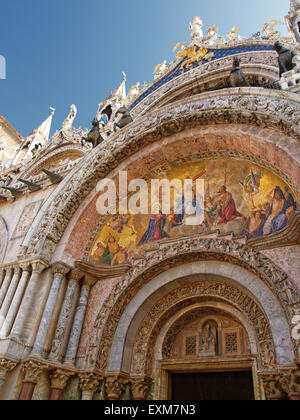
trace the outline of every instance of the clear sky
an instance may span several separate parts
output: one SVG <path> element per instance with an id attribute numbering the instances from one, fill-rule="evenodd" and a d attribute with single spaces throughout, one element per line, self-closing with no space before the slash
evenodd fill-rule
<path id="1" fill-rule="evenodd" d="M 284 16 L 288 13 L 290 0 L 278 0 L 139 0 L 1 0 L 0 55 L 5 57 L 7 67 L 5 80 L 0 80 L 0 112 L 23 136 L 27 135 L 49 115 L 49 106 L 56 108 L 51 134 L 60 127 L 69 112 L 72 102 L 78 107 L 78 114 L 73 126 L 89 128 L 97 110 L 98 103 L 104 100 L 118 86 L 122 79 L 122 70 L 127 74 L 127 90 L 137 82 L 152 82 L 154 67 L 164 60 L 170 62 L 175 59 L 173 48 L 177 42 L 190 42 L 189 22 L 197 15 L 202 17 L 204 35 L 210 25 L 216 24 L 219 28 L 219 33 L 224 36 L 235 26 L 239 26 L 242 37 L 249 37 L 254 33 L 262 30 L 263 24 L 273 18 L 284 23 Z M 276 26 L 275 30 L 280 30 L 283 36 L 288 35 L 285 26 Z"/>

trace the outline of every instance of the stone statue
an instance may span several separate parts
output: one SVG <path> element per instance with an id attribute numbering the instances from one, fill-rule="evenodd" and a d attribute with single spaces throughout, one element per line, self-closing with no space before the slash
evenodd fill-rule
<path id="1" fill-rule="evenodd" d="M 280 22 L 276 20 L 272 20 L 268 23 L 265 23 L 263 28 L 262 31 L 265 35 L 265 37 L 263 37 L 263 39 L 276 40 L 280 39 L 280 35 L 281 36 L 279 32 L 274 30 L 273 27 L 277 25 L 282 25 L 282 22 Z"/>
<path id="2" fill-rule="evenodd" d="M 138 81 L 136 84 L 131 87 L 128 93 L 126 100 L 129 102 L 130 102 L 138 96 L 140 92 L 140 84 Z"/>
<path id="3" fill-rule="evenodd" d="M 240 68 L 240 59 L 236 57 L 233 61 L 233 65 L 231 73 L 229 77 L 230 85 L 232 87 L 237 87 L 250 86 L 243 72 Z"/>
<path id="4" fill-rule="evenodd" d="M 83 147 L 84 146 L 84 142 L 87 142 L 92 144 L 94 148 L 104 141 L 104 140 L 100 133 L 100 122 L 96 119 L 95 118 L 92 122 L 93 127 L 88 134 L 87 137 L 82 137 L 81 143 Z"/>
<path id="5" fill-rule="evenodd" d="M 199 349 L 200 353 L 200 354 L 215 355 L 216 353 L 216 346 L 217 342 L 216 333 L 216 329 L 209 324 L 206 324 L 203 329 L 200 335 Z"/>
<path id="6" fill-rule="evenodd" d="M 63 131 L 67 131 L 71 129 L 72 127 L 73 122 L 77 114 L 77 109 L 75 105 L 73 103 L 70 108 L 70 112 L 68 116 L 65 120 L 62 125 L 62 129 Z"/>
<path id="7" fill-rule="evenodd" d="M 163 63 L 157 65 L 154 70 L 153 74 L 154 76 L 154 80 L 156 80 L 158 79 L 166 73 L 168 69 L 167 61 L 165 60 L 164 59 Z"/>
<path id="8" fill-rule="evenodd" d="M 121 129 L 128 125 L 129 123 L 133 122 L 133 120 L 127 108 L 124 106 L 125 107 L 121 107 L 116 113 L 115 116 L 119 115 L 117 114 L 122 114 L 122 116 L 119 121 L 119 122 L 114 124 L 114 129 L 115 133 L 117 131 L 117 127 Z"/>
<path id="9" fill-rule="evenodd" d="M 213 25 L 212 28 L 209 28 L 207 34 L 207 35 L 205 39 L 205 43 L 206 45 L 211 46 L 215 45 L 218 39 L 218 33 L 217 35 L 218 27 L 215 25 Z"/>
<path id="10" fill-rule="evenodd" d="M 200 46 L 201 42 L 203 39 L 203 35 L 202 28 L 203 24 L 202 20 L 199 16 L 195 16 L 192 22 L 192 23 L 189 24 L 189 26 L 191 33 L 191 45 L 195 45 Z"/>
<path id="11" fill-rule="evenodd" d="M 287 49 L 278 41 L 274 44 L 274 47 L 278 54 L 279 55 L 278 59 L 280 74 L 281 78 L 282 74 L 294 69 L 296 65 L 293 61 L 293 59 L 297 56 L 295 52 Z"/>
<path id="12" fill-rule="evenodd" d="M 237 27 L 233 27 L 231 32 L 227 34 L 227 35 L 230 40 L 230 41 L 237 42 L 242 41 L 242 37 L 238 34 L 236 33 L 241 29 Z"/>

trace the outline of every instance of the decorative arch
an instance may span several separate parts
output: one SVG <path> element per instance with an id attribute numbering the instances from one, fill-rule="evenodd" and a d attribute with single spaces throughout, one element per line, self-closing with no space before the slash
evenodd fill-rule
<path id="1" fill-rule="evenodd" d="M 288 154 L 295 167 L 294 171 L 300 171 L 299 164 L 300 157 L 293 155 L 293 150 L 298 143 L 299 133 L 298 120 L 299 106 L 296 97 L 290 93 L 286 94 L 284 100 L 281 93 L 255 88 L 243 88 L 241 89 L 224 89 L 223 91 L 199 95 L 163 108 L 154 113 L 138 119 L 88 154 L 64 180 L 44 204 L 32 227 L 28 232 L 20 250 L 20 256 L 41 256 L 47 260 L 51 257 L 68 224 L 80 205 L 94 189 L 98 180 L 106 177 L 110 174 L 126 160 L 132 157 L 139 151 L 156 144 L 160 144 L 164 139 L 182 135 L 184 130 L 190 130 L 199 127 L 203 129 L 210 126 L 218 127 L 220 123 L 230 129 L 240 125 L 242 131 L 243 125 L 247 125 L 254 138 L 259 130 L 272 129 L 263 140 L 277 149 Z M 286 172 L 292 170 L 286 165 Z"/>
<path id="2" fill-rule="evenodd" d="M 103 306 L 97 318 L 91 338 L 86 360 L 88 367 L 95 366 L 102 371 L 109 370 L 115 371 L 119 369 L 122 358 L 116 351 L 123 352 L 127 329 L 131 323 L 133 315 L 142 307 L 142 313 L 151 309 L 143 305 L 151 305 L 151 296 L 160 289 L 173 281 L 193 275 L 198 274 L 221 276 L 228 279 L 248 291 L 264 310 L 271 326 L 275 346 L 279 362 L 292 361 L 298 344 L 292 341 L 290 332 L 292 328 L 292 318 L 299 309 L 299 292 L 285 273 L 271 261 L 263 255 L 237 242 L 209 239 L 199 240 L 199 237 L 178 240 L 168 243 L 160 243 L 157 248 L 146 253 L 145 257 L 135 261 L 132 268 L 126 275 L 123 281 L 117 284 Z M 283 352 L 278 348 L 279 343 L 285 343 L 286 347 Z M 110 354 L 114 354 L 112 362 L 109 360 Z"/>
<path id="3" fill-rule="evenodd" d="M 135 339 L 132 354 L 132 358 L 130 374 L 134 376 L 152 376 L 155 359 L 159 360 L 154 350 L 158 350 L 156 344 L 161 331 L 163 327 L 171 317 L 178 313 L 182 309 L 198 305 L 202 310 L 205 308 L 214 308 L 216 313 L 218 306 L 226 309 L 227 314 L 231 315 L 233 313 L 243 322 L 248 319 L 247 331 L 249 331 L 251 337 L 252 351 L 255 349 L 259 355 L 259 367 L 262 369 L 269 369 L 275 366 L 276 362 L 276 349 L 273 342 L 272 333 L 269 321 L 263 311 L 252 297 L 239 288 L 218 279 L 218 281 L 212 280 L 192 283 L 189 283 L 174 290 L 154 305 L 141 324 Z M 175 320 L 164 336 L 164 341 L 159 349 L 165 359 L 170 358 L 168 352 L 170 349 L 170 344 L 168 334 L 174 325 Z M 172 306 L 168 308 L 167 302 L 172 301 Z"/>

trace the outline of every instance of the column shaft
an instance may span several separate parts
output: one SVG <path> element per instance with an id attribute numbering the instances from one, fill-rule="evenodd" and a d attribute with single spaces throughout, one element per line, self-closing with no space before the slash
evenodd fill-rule
<path id="1" fill-rule="evenodd" d="M 45 264 L 38 262 L 40 263 L 33 263 L 33 271 L 26 290 L 22 303 L 18 312 L 17 317 L 13 326 L 12 330 L 11 335 L 16 338 L 21 338 L 23 331 L 24 326 L 27 317 L 32 308 L 34 301 L 35 296 L 39 285 L 40 275 L 44 268 L 46 267 Z"/>
<path id="2" fill-rule="evenodd" d="M 31 382 L 23 382 L 22 388 L 19 396 L 19 400 L 25 401 L 32 400 L 32 398 L 36 384 L 37 383 Z"/>
<path id="3" fill-rule="evenodd" d="M 4 269 L 0 269 L 0 290 L 5 277 L 5 269 L 3 268 Z"/>
<path id="4" fill-rule="evenodd" d="M 21 272 L 21 268 L 19 267 L 15 267 L 14 270 L 14 274 L 10 283 L 10 285 L 7 292 L 2 305 L 1 310 L 1 314 L 2 316 L 0 320 L 0 330 L 3 324 L 5 319 L 5 318 L 8 312 L 14 296 L 20 279 Z"/>
<path id="5" fill-rule="evenodd" d="M 59 318 L 49 357 L 49 360 L 55 360 L 62 361 L 64 355 L 70 332 L 72 325 L 74 313 L 76 305 L 76 301 L 78 296 L 78 291 L 79 287 L 78 280 L 71 278 L 68 285 L 65 297 Z"/>
<path id="6" fill-rule="evenodd" d="M 0 291 L 0 309 L 1 307 L 3 302 L 10 284 L 12 277 L 13 273 L 13 269 L 12 267 L 8 267 L 6 270 L 6 274 Z"/>
<path id="7" fill-rule="evenodd" d="M 22 299 L 28 280 L 29 277 L 31 273 L 28 267 L 24 267 L 23 270 L 21 277 L 11 305 L 0 332 L 0 336 L 3 337 L 7 337 L 9 334 L 13 324 L 15 320 L 16 315 L 20 306 Z"/>
<path id="8" fill-rule="evenodd" d="M 75 361 L 78 347 L 82 330 L 85 315 L 90 291 L 90 287 L 87 285 L 83 285 L 80 296 L 78 306 L 77 306 L 73 324 L 71 332 L 67 350 L 65 358 L 66 362 L 74 363 Z"/>
<path id="9" fill-rule="evenodd" d="M 65 277 L 65 274 L 70 270 L 65 270 L 65 272 L 54 272 L 54 276 L 53 281 L 51 288 L 45 308 L 43 314 L 42 318 L 35 341 L 33 349 L 32 354 L 39 356 L 43 355 L 44 346 L 49 329 L 51 322 L 57 299 L 62 282 Z"/>

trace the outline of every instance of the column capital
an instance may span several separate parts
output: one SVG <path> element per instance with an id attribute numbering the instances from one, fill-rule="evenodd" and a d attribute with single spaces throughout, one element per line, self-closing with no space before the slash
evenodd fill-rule
<path id="1" fill-rule="evenodd" d="M 24 271 L 32 272 L 31 271 L 31 267 L 32 265 L 30 261 L 22 261 L 20 262 L 19 263 L 19 267 Z"/>
<path id="2" fill-rule="evenodd" d="M 12 264 L 10 265 L 9 265 L 5 267 L 4 268 L 6 272 L 6 276 L 8 274 L 12 274 L 14 267 L 14 265 Z"/>
<path id="3" fill-rule="evenodd" d="M 57 370 L 51 372 L 50 377 L 51 388 L 62 390 L 66 387 L 68 380 L 76 373 L 60 369 L 55 369 Z"/>
<path id="4" fill-rule="evenodd" d="M 70 272 L 71 268 L 64 264 L 65 263 L 58 262 L 56 263 L 54 263 L 51 267 L 52 272 L 54 275 L 59 274 L 63 276 L 64 276 Z"/>
<path id="5" fill-rule="evenodd" d="M 14 271 L 14 275 L 17 270 L 21 270 L 20 265 L 18 262 L 15 262 L 15 263 L 11 265 L 11 266 Z"/>
<path id="6" fill-rule="evenodd" d="M 131 388 L 134 401 L 135 400 L 146 400 L 146 398 L 152 384 L 152 380 L 149 378 L 136 378 L 131 380 Z"/>
<path id="7" fill-rule="evenodd" d="M 40 274 L 49 266 L 46 262 L 40 260 L 36 260 L 31 262 L 32 267 L 32 271 L 37 273 Z"/>
<path id="8" fill-rule="evenodd" d="M 93 393 L 97 391 L 99 384 L 103 379 L 103 377 L 98 375 L 94 373 L 81 373 L 79 374 L 80 380 L 80 387 L 81 391 L 85 392 L 89 392 Z"/>
<path id="9" fill-rule="evenodd" d="M 108 399 L 109 400 L 119 400 L 129 380 L 123 377 L 117 376 L 110 376 L 106 378 L 106 391 Z"/>
<path id="10" fill-rule="evenodd" d="M 289 396 L 289 400 L 300 400 L 300 370 L 296 370 L 298 371 L 291 372 L 289 384 L 288 388 L 289 392 L 288 394 Z"/>
<path id="11" fill-rule="evenodd" d="M 0 359 L 0 373 L 1 371 L 4 372 L 6 375 L 6 373 L 11 371 L 16 367 L 18 363 L 17 362 L 6 359 L 2 358 L 4 359 Z"/>
<path id="12" fill-rule="evenodd" d="M 40 376 L 46 369 L 47 371 L 47 366 L 41 363 L 35 361 L 29 360 L 30 361 L 25 361 L 21 366 L 22 370 L 24 374 L 24 378 L 23 382 L 28 382 L 37 383 Z"/>
<path id="13" fill-rule="evenodd" d="M 279 373 L 275 375 L 270 375 L 262 377 L 264 387 L 266 396 L 269 400 L 282 400 L 285 398 L 284 397 L 280 382 L 281 377 Z"/>
<path id="14" fill-rule="evenodd" d="M 98 280 L 95 278 L 87 274 L 84 276 L 83 285 L 83 286 L 88 287 L 90 289 L 96 284 Z"/>
<path id="15" fill-rule="evenodd" d="M 70 275 L 69 277 L 70 281 L 78 283 L 81 281 L 84 276 L 84 273 L 77 269 L 73 269 L 70 273 Z"/>

